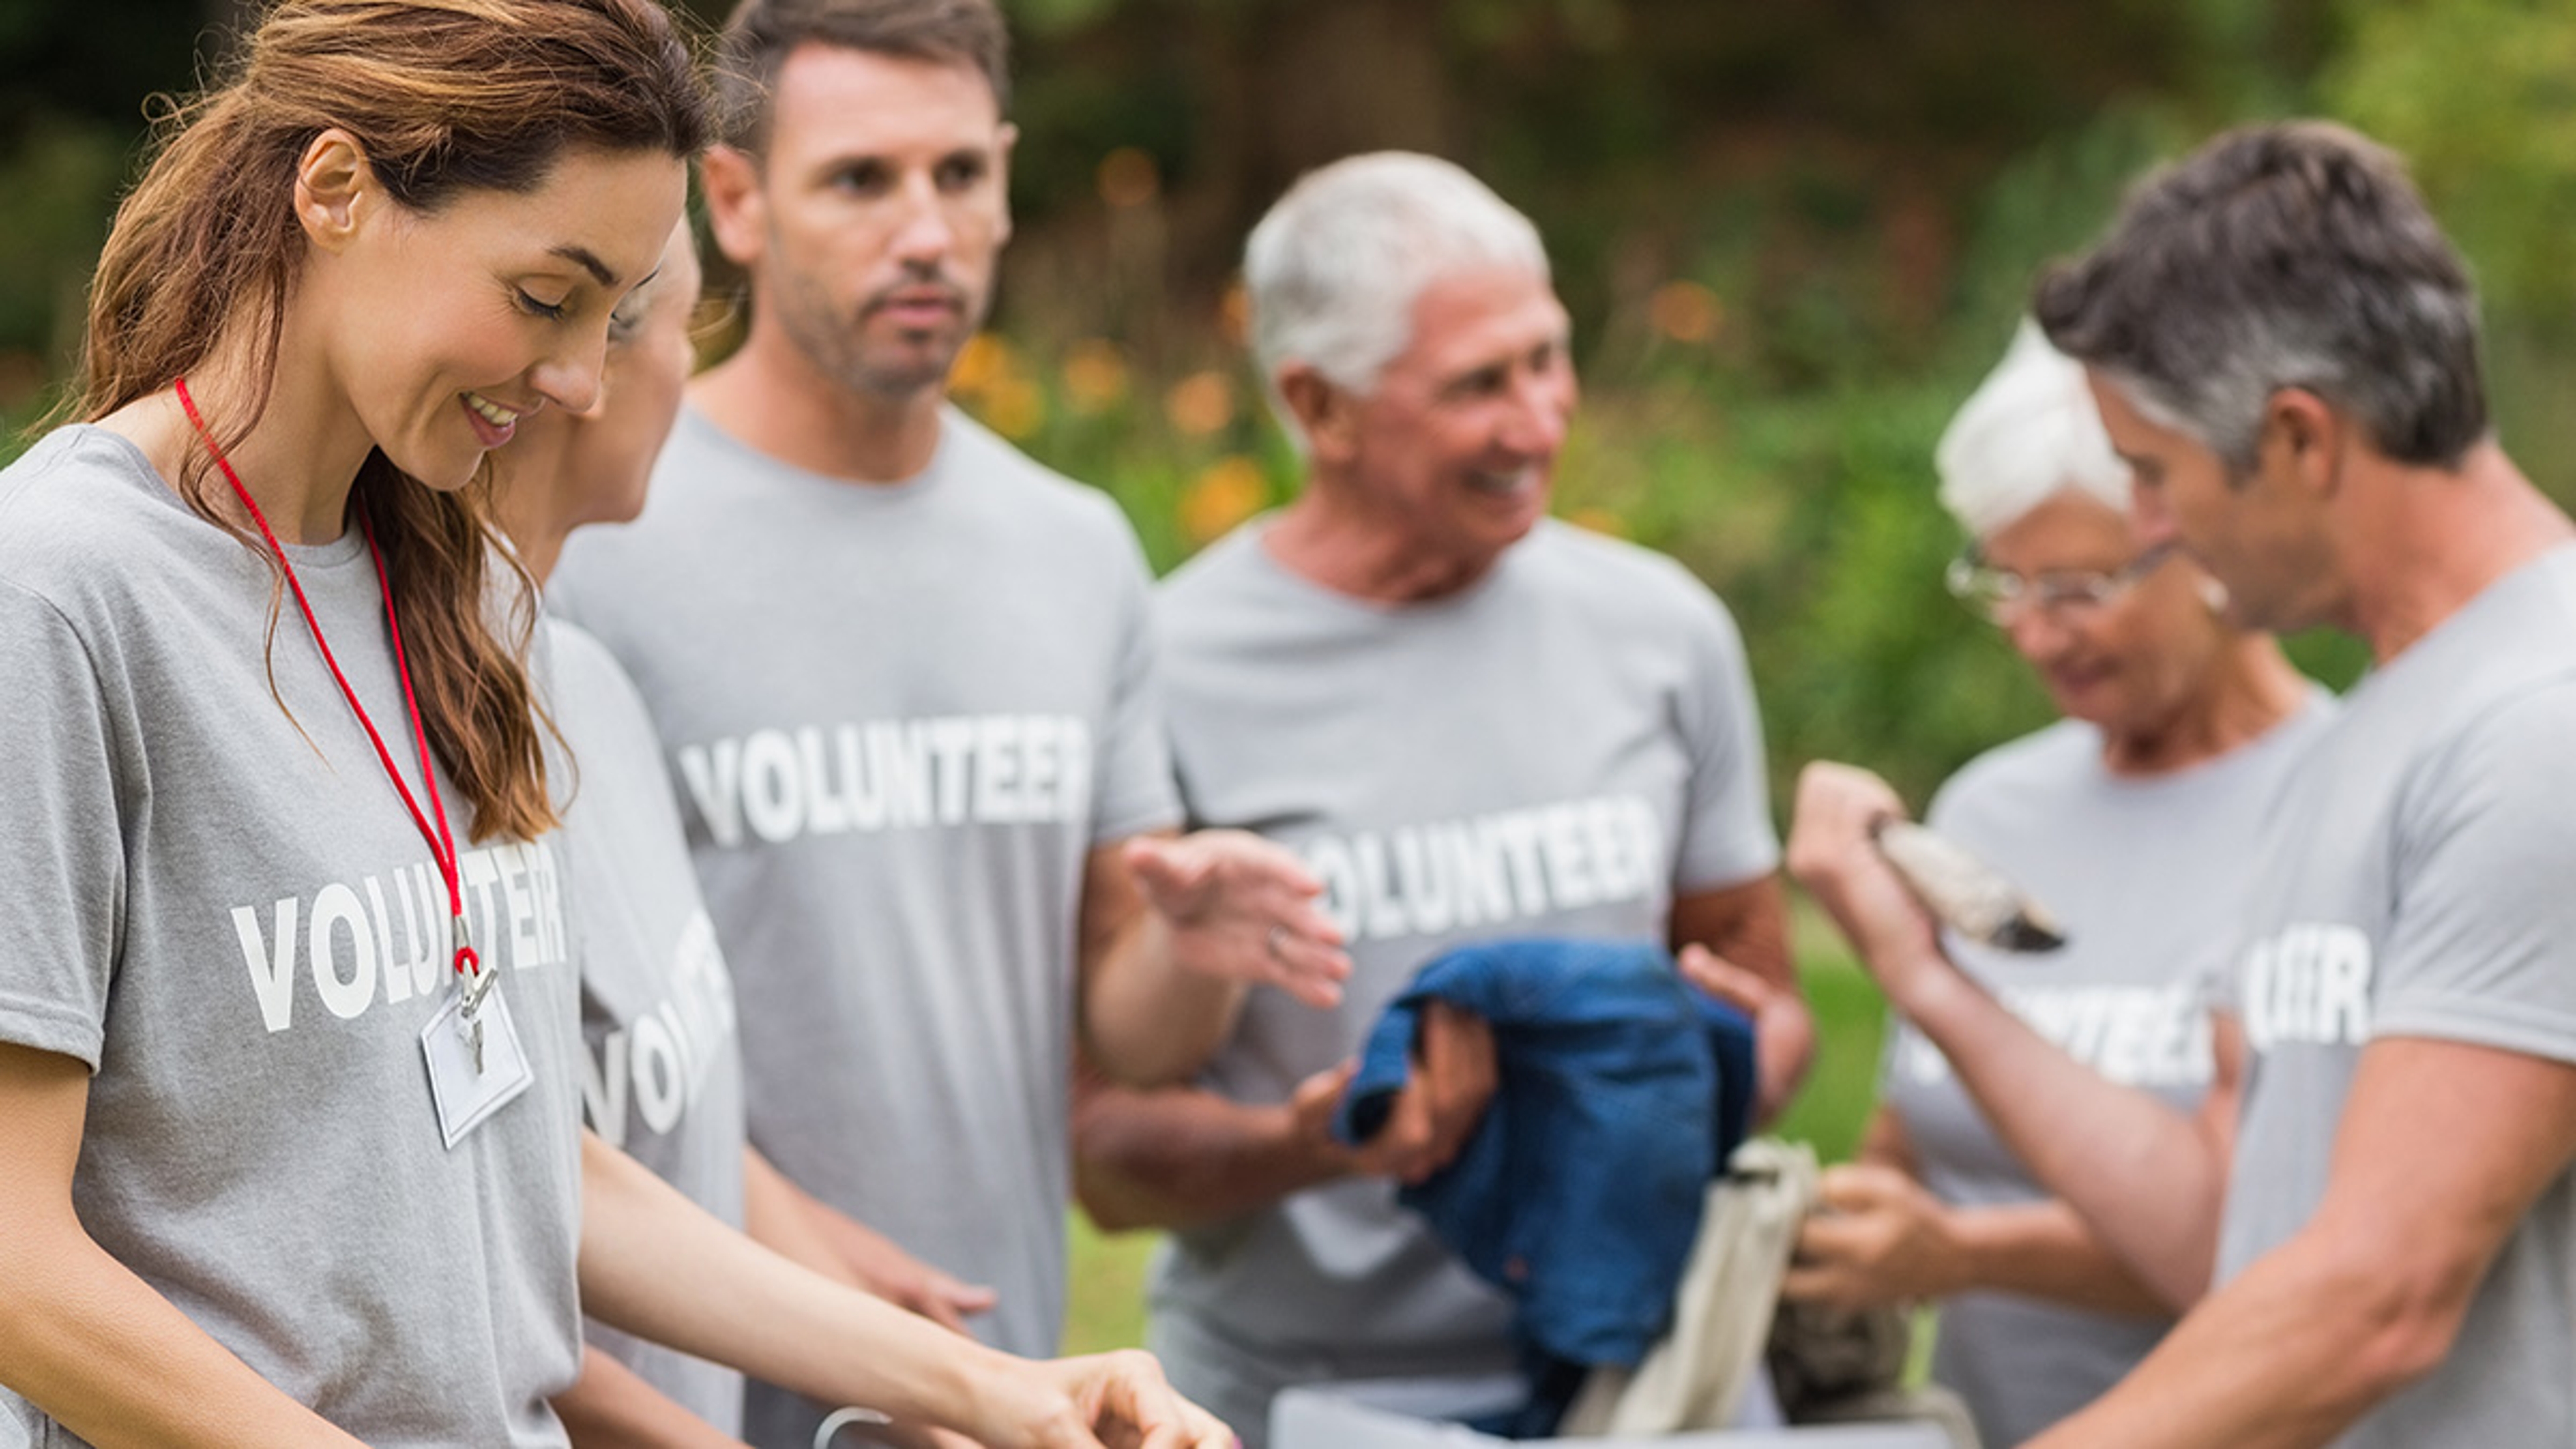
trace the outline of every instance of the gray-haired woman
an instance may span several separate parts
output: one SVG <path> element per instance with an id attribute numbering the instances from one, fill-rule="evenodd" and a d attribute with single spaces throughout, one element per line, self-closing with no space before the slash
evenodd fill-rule
<path id="1" fill-rule="evenodd" d="M 2102 1074 L 2155 1092 L 2209 1124 L 2232 1122 L 2239 1046 L 2231 1029 L 2214 1035 L 2202 988 L 2222 962 L 2261 812 L 2288 765 L 2325 724 L 2333 704 L 2290 666 L 2270 637 L 2233 628 L 2220 615 L 2225 593 L 2190 561 L 2138 544 L 2125 509 L 2129 472 L 2107 442 L 2081 369 L 2025 324 L 2003 361 L 1953 420 L 1938 449 L 1942 501 L 1972 538 L 1948 574 L 1952 592 L 1991 619 L 2036 672 L 2065 719 L 1972 760 L 1937 795 L 1928 822 L 2018 880 L 2065 922 L 2071 944 L 2048 956 L 2016 957 L 1949 936 L 1949 956 L 2039 1031 Z M 2044 1188 L 1987 1120 L 1928 1038 L 1899 1021 L 1885 1058 L 1881 1100 L 1857 1163 L 1829 1171 L 1785 1289 L 1790 1297 L 1853 1306 L 1908 1300 L 1942 1301 L 1932 1375 L 1964 1398 L 1987 1445 L 2016 1445 L 2087 1403 L 2128 1371 L 2208 1281 L 2213 1213 L 2190 1226 L 2148 1204 L 2118 1253 Z"/>

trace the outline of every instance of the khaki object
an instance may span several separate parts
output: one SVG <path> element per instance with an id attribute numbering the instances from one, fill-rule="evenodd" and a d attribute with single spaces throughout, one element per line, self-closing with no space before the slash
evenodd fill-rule
<path id="1" fill-rule="evenodd" d="M 1848 1423 L 1877 1420 L 1925 1420 L 1941 1426 L 1958 1449 L 1980 1449 L 1974 1426 L 1956 1396 L 1936 1387 L 1911 1390 L 1899 1387 L 1908 1344 L 1907 1318 L 1899 1309 L 1853 1315 L 1778 1303 L 1800 1224 L 1817 1200 L 1820 1169 L 1811 1147 L 1762 1137 L 1742 1144 L 1706 1195 L 1703 1222 L 1676 1294 L 1673 1325 L 1635 1370 L 1599 1367 L 1587 1380 L 1559 1426 L 1562 1437 L 1633 1437 L 1731 1428 L 1755 1373 L 1769 1371 L 1792 1423 Z"/>
<path id="2" fill-rule="evenodd" d="M 1745 1142 L 1730 1160 L 1728 1174 L 1709 1186 L 1702 1224 L 1676 1295 L 1673 1325 L 1635 1370 L 1606 1367 L 1595 1370 L 1568 1410 L 1559 1432 L 1568 1437 L 1648 1435 L 1731 1426 L 1752 1374 L 1761 1370 L 1773 1312 L 1799 1224 L 1815 1200 L 1820 1169 L 1811 1147 L 1765 1138 Z"/>

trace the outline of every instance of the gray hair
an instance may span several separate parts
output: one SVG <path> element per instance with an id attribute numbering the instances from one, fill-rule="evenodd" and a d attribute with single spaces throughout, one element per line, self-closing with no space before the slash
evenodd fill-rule
<path id="1" fill-rule="evenodd" d="M 1523 266 L 1546 278 L 1547 256 L 1534 224 L 1465 170 L 1443 159 L 1403 152 L 1379 152 L 1341 160 L 1304 176 L 1270 210 L 1249 236 L 1244 266 L 1253 352 L 1276 411 L 1294 435 L 1298 425 L 1277 396 L 1276 377 L 1290 363 L 1303 363 L 1345 390 L 1366 395 L 1411 340 L 1413 307 L 1423 290 L 1442 275 L 1473 266 Z"/>
<path id="2" fill-rule="evenodd" d="M 2268 399 L 2281 387 L 2306 388 L 2357 420 L 2380 453 L 2403 463 L 2452 469 L 2488 432 L 2475 295 L 2465 266 L 2430 215 L 2396 155 L 2340 125 L 2293 121 L 2229 131 L 2177 166 L 2150 176 L 2131 195 L 2110 235 L 2087 257 L 2051 268 L 2039 282 L 2032 309 L 2053 344 L 2104 373 L 2147 417 L 2207 445 L 2240 475 L 2252 470 Z"/>
<path id="3" fill-rule="evenodd" d="M 2131 475 L 2128 466 L 2116 455 L 2104 430 L 2081 365 L 2053 348 L 2035 323 L 2024 320 L 2003 359 L 1962 406 L 1941 437 L 1935 452 L 1940 501 L 1972 538 L 1984 539 L 2007 527 L 2061 491 L 2073 491 L 2125 512 Z"/>

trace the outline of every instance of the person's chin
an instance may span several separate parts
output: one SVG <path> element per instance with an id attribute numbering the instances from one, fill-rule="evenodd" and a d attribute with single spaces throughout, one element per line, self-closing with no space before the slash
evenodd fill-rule
<path id="1" fill-rule="evenodd" d="M 1508 533 L 1515 539 L 1529 531 L 1547 514 L 1551 492 L 1543 480 L 1527 482 L 1508 489 L 1468 486 L 1466 494 L 1471 506 L 1489 530 Z"/>
<path id="2" fill-rule="evenodd" d="M 390 449 L 382 449 L 394 466 L 414 481 L 437 492 L 452 493 L 462 489 L 475 477 L 489 452 L 476 440 L 469 439 L 459 442 L 440 438 L 439 446 L 410 448 L 399 454 Z"/>
<path id="3" fill-rule="evenodd" d="M 2117 712 L 2116 688 L 2113 679 L 2105 674 L 2092 673 L 2070 678 L 2044 675 L 2043 683 L 2059 712 L 2066 717 L 2098 725 L 2107 725 Z"/>

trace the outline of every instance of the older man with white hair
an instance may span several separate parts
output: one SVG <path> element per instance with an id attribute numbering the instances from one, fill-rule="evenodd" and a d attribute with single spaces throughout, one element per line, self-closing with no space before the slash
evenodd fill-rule
<path id="1" fill-rule="evenodd" d="M 1417 1073 L 1387 1131 L 1357 1152 L 1334 1143 L 1325 1123 L 1365 1032 L 1420 966 L 1460 942 L 1538 936 L 1649 940 L 1681 949 L 1686 971 L 1754 1008 L 1765 1098 L 1774 1106 L 1803 1071 L 1813 1032 L 1790 973 L 1758 724 L 1738 631 L 1708 590 L 1666 558 L 1548 520 L 1550 484 L 1576 398 L 1565 315 L 1532 224 L 1457 166 L 1420 155 L 1378 154 L 1341 161 L 1300 181 L 1253 232 L 1245 259 L 1258 364 L 1307 462 L 1307 486 L 1292 504 L 1220 541 L 1163 585 L 1156 610 L 1178 774 L 1193 819 L 1253 829 L 1295 848 L 1323 881 L 1356 965 L 1341 1007 L 1320 1013 L 1266 989 L 1253 992 L 1199 1090 L 1089 1093 L 1076 1118 L 1084 1199 L 1104 1222 L 1179 1228 L 1155 1275 L 1153 1342 L 1177 1381 L 1258 1444 L 1275 1391 L 1301 1381 L 1509 1369 L 1507 1304 L 1396 1206 L 1396 1187 L 1443 1164 L 1473 1126 L 1491 1083 L 1491 1045 L 1471 1017 L 1431 1016 Z"/>
<path id="2" fill-rule="evenodd" d="M 2045 956 L 2017 956 L 1947 933 L 1948 956 L 2038 1036 L 2103 1078 L 2151 1095 L 2213 1137 L 2234 1120 L 2242 1039 L 2232 1018 L 2215 1035 L 2205 999 L 2245 910 L 2260 823 L 2283 778 L 2334 713 L 2322 690 L 2300 679 L 2271 639 L 2220 618 L 2225 592 L 2193 563 L 2140 541 L 2127 516 L 2128 468 L 2112 451 L 2081 368 L 2026 323 L 2001 364 L 1960 410 L 1937 449 L 1942 501 L 1972 540 L 1948 574 L 1952 592 L 1990 619 L 2038 676 L 2066 718 L 1978 757 L 1951 779 L 1930 807 L 1929 823 L 2031 889 L 2066 929 L 2068 947 Z M 1950 1061 L 1942 1022 L 1899 1019 L 1884 1068 L 1881 1103 L 1856 1164 L 1829 1169 L 1786 1293 L 1842 1306 L 1943 1299 L 1931 1374 L 1962 1397 L 1986 1445 L 2018 1445 L 2094 1399 L 2132 1368 L 2207 1283 L 2215 1239 L 2216 1174 L 2173 1173 L 2156 1192 L 2124 1194 L 2098 1234 L 2033 1173 L 2032 1163 L 2083 1174 L 2061 1145 L 2103 1136 L 2080 1108 L 2053 1115 L 2054 1139 L 2013 1138 Z"/>

